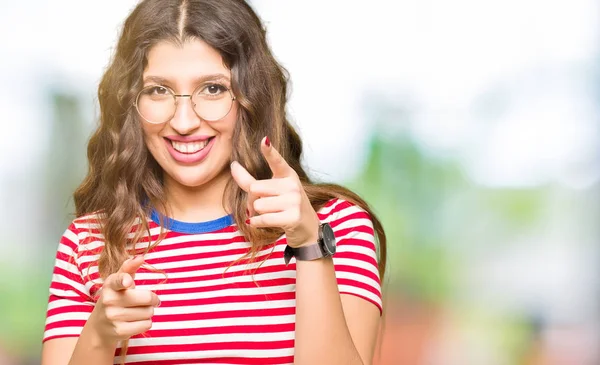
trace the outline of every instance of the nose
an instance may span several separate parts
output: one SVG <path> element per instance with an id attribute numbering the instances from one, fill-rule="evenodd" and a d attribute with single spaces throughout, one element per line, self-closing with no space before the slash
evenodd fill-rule
<path id="1" fill-rule="evenodd" d="M 189 96 L 185 95 L 186 96 L 177 96 L 176 106 L 175 113 L 173 117 L 170 121 L 170 126 L 176 131 L 180 134 L 185 135 L 190 134 L 196 129 L 200 127 L 201 120 L 194 111 L 192 101 Z"/>

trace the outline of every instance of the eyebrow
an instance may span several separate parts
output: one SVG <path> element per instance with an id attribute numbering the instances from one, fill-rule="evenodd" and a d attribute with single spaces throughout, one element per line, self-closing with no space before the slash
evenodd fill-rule
<path id="1" fill-rule="evenodd" d="M 209 81 L 223 81 L 230 82 L 229 77 L 220 73 L 215 74 L 209 74 L 198 77 L 192 80 L 193 84 L 198 84 Z M 151 82 L 158 84 L 172 84 L 170 79 L 159 76 L 155 76 L 151 75 L 147 76 L 143 79 L 144 84 Z"/>

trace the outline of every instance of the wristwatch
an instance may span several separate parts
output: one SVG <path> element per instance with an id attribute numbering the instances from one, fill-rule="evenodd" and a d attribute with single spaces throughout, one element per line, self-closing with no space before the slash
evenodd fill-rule
<path id="1" fill-rule="evenodd" d="M 336 251 L 336 241 L 334 233 L 332 229 L 328 223 L 323 223 L 319 225 L 318 240 L 316 243 L 309 245 L 295 248 L 288 245 L 284 251 L 284 259 L 286 266 L 293 256 L 297 260 L 306 261 L 310 261 L 326 257 L 331 257 Z"/>

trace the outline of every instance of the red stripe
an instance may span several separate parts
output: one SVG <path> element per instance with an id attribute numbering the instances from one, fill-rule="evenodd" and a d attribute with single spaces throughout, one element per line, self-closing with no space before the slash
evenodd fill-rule
<path id="1" fill-rule="evenodd" d="M 281 308 L 272 308 L 267 310 L 263 309 L 235 310 L 230 310 L 201 313 L 179 314 L 171 314 L 157 315 L 153 317 L 153 322 L 169 322 L 194 321 L 211 319 L 234 318 L 261 317 L 266 316 L 276 316 L 291 315 L 295 314 L 295 307 L 285 307 Z"/>
<path id="2" fill-rule="evenodd" d="M 295 323 L 286 323 L 282 324 L 275 324 L 266 326 L 264 325 L 245 325 L 225 326 L 221 326 L 198 328 L 166 329 L 156 330 L 153 329 L 147 332 L 147 335 L 151 337 L 166 337 L 187 336 L 208 335 L 242 333 L 268 333 L 287 332 L 295 330 Z M 143 337 L 143 334 L 138 336 Z"/>
<path id="3" fill-rule="evenodd" d="M 285 340 L 283 341 L 257 341 L 253 342 L 247 341 L 241 342 L 224 342 L 208 343 L 186 344 L 155 345 L 151 346 L 132 346 L 128 349 L 127 354 L 130 355 L 154 353 L 185 352 L 220 350 L 267 350 L 293 348 L 294 346 L 294 340 Z"/>
<path id="4" fill-rule="evenodd" d="M 95 307 L 91 305 L 85 305 L 77 304 L 75 305 L 67 305 L 51 309 L 47 311 L 47 315 L 48 317 L 60 314 L 69 313 L 91 313 Z"/>
<path id="5" fill-rule="evenodd" d="M 330 210 L 328 214 L 317 213 L 320 220 L 323 220 L 331 216 L 344 210 L 345 209 L 354 207 L 356 206 L 352 203 L 348 201 L 341 201 L 336 199 L 332 204 L 328 205 L 325 207 L 329 207 L 338 202 L 340 202 L 334 208 Z"/>
<path id="6" fill-rule="evenodd" d="M 294 356 L 288 356 L 284 357 L 259 357 L 255 358 L 241 357 L 225 357 L 213 359 L 191 359 L 169 360 L 157 360 L 138 362 L 130 363 L 137 365 L 168 365 L 191 364 L 208 363 L 206 362 L 215 363 L 242 365 L 274 365 L 293 364 L 294 360 Z"/>
<path id="7" fill-rule="evenodd" d="M 57 275 L 62 276 L 68 279 L 83 285 L 83 283 L 81 275 L 77 273 L 74 273 L 58 266 L 55 266 L 54 269 L 53 274 Z"/>
<path id="8" fill-rule="evenodd" d="M 356 274 L 360 276 L 368 277 L 369 278 L 380 284 L 380 280 L 379 276 L 372 272 L 368 270 L 361 268 L 353 266 L 347 265 L 335 265 L 335 271 L 338 272 L 346 272 Z"/>
<path id="9" fill-rule="evenodd" d="M 381 295 L 379 291 L 371 286 L 355 280 L 340 278 L 341 279 L 337 279 L 338 285 L 346 285 L 351 287 L 360 288 L 361 288 L 374 294 L 374 295 L 378 297 Z"/>
<path id="10" fill-rule="evenodd" d="M 341 291 L 340 294 L 347 295 L 351 295 L 362 299 L 373 304 L 378 308 L 380 312 L 380 317 L 383 313 L 383 308 L 381 304 L 381 303 L 375 301 L 370 298 L 356 293 Z"/>
<path id="11" fill-rule="evenodd" d="M 340 259 L 342 258 L 347 259 L 351 259 L 365 262 L 370 264 L 375 267 L 378 267 L 376 260 L 372 257 L 361 253 L 350 252 L 346 252 L 342 251 L 343 252 L 338 252 L 335 254 L 335 258 Z"/>
<path id="12" fill-rule="evenodd" d="M 59 321 L 47 324 L 45 327 L 45 331 L 47 331 L 55 328 L 68 327 L 79 327 L 83 328 L 86 322 L 86 320 L 61 320 L 63 321 Z"/>
<path id="13" fill-rule="evenodd" d="M 86 294 L 79 291 L 73 287 L 65 283 L 63 283 L 54 281 L 50 283 L 50 287 L 51 293 L 53 289 L 62 290 L 73 293 L 73 296 L 71 296 L 67 297 L 67 298 L 76 300 L 82 302 L 91 300 L 90 296 Z M 55 295 L 53 292 L 51 295 Z"/>
<path id="14" fill-rule="evenodd" d="M 295 292 L 292 291 L 288 292 L 284 292 L 265 294 L 242 295 L 213 297 L 181 300 L 170 300 L 161 302 L 161 307 L 168 307 L 189 306 L 204 305 L 228 303 L 245 303 L 280 300 L 288 300 L 295 299 Z"/>
<path id="15" fill-rule="evenodd" d="M 340 218 L 330 222 L 330 227 L 334 228 L 341 224 L 351 220 L 361 220 L 366 219 L 370 221 L 371 221 L 369 216 L 367 212 L 362 211 L 352 213 Z M 352 227 L 353 231 L 356 227 L 360 226 L 358 226 Z"/>
<path id="16" fill-rule="evenodd" d="M 363 225 L 359 226 L 355 226 L 351 228 L 340 229 L 333 232 L 338 240 L 341 239 L 343 240 L 348 238 L 343 238 L 343 237 L 353 233 L 356 232 L 365 233 L 372 237 L 373 237 L 370 241 L 374 241 L 374 232 L 373 228 L 368 226 Z"/>
<path id="17" fill-rule="evenodd" d="M 279 278 L 277 279 L 271 279 L 265 280 L 234 283 L 230 283 L 199 287 L 181 288 L 163 289 L 154 291 L 158 294 L 180 294 L 204 292 L 216 291 L 225 289 L 240 288 L 247 288 L 266 287 L 295 284 L 295 278 Z M 295 264 L 290 264 L 289 267 L 293 267 L 295 270 Z"/>
<path id="18" fill-rule="evenodd" d="M 283 273 L 292 271 L 289 265 L 287 268 L 284 263 L 280 265 L 266 266 L 262 266 L 256 270 L 228 271 L 221 273 L 174 278 L 169 278 L 167 273 L 167 278 L 147 279 L 143 280 L 144 285 L 153 285 L 169 283 L 169 284 L 180 283 L 189 283 L 228 278 L 242 277 L 251 274 L 258 275 L 256 274 L 273 273 Z M 203 268 L 202 266 L 198 266 L 198 268 Z M 138 283 L 137 279 L 135 283 Z M 139 281 L 139 282 L 141 286 L 141 281 Z"/>

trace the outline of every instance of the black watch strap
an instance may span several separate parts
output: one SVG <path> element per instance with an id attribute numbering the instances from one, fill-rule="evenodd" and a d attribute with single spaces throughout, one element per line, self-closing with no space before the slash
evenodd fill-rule
<path id="1" fill-rule="evenodd" d="M 284 254 L 284 260 L 287 266 L 292 257 L 296 257 L 297 260 L 308 261 L 315 260 L 321 258 L 325 256 L 321 248 L 319 242 L 313 244 L 296 248 L 293 248 L 288 245 L 285 249 Z"/>

